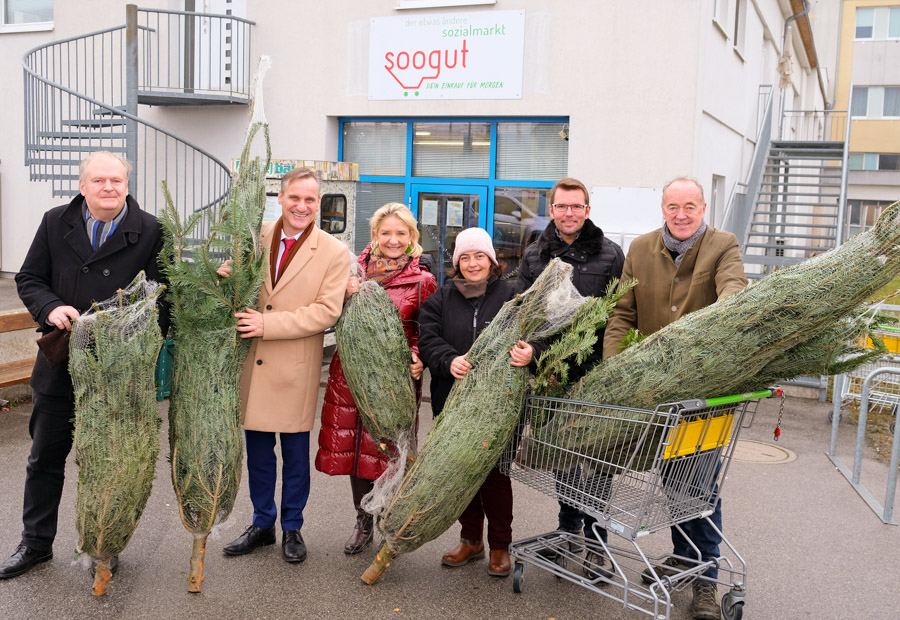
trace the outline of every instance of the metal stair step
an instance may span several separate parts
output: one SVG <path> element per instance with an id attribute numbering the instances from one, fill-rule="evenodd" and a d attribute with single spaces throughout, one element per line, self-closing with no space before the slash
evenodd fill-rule
<path id="1" fill-rule="evenodd" d="M 782 187 L 822 187 L 839 189 L 839 184 L 808 183 L 792 182 L 775 182 L 767 181 L 762 184 L 763 187 L 775 185 Z M 839 180 L 841 177 L 832 177 Z M 819 178 L 816 174 L 816 178 Z M 826 178 L 832 178 L 831 176 Z"/>
<path id="2" fill-rule="evenodd" d="M 49 173 L 31 172 L 30 176 L 30 180 L 55 181 L 76 181 L 80 178 L 78 174 Z"/>
<path id="3" fill-rule="evenodd" d="M 781 172 L 766 172 L 763 176 L 773 176 L 788 178 L 812 178 L 823 179 L 832 178 L 840 180 L 841 176 L 841 170 L 839 169 L 828 168 L 827 171 L 836 170 L 837 174 L 826 174 L 824 170 L 817 174 L 807 173 L 789 172 L 785 171 Z"/>
<path id="4" fill-rule="evenodd" d="M 747 243 L 744 249 L 751 248 L 785 250 L 798 250 L 803 251 L 828 249 L 821 246 L 804 246 L 794 245 L 776 244 L 754 243 Z"/>
<path id="5" fill-rule="evenodd" d="M 40 131 L 37 135 L 41 138 L 45 138 L 57 140 L 70 140 L 74 139 L 81 140 L 123 140 L 126 138 L 124 131 L 104 133 L 79 132 L 69 131 Z"/>
<path id="6" fill-rule="evenodd" d="M 750 231 L 747 237 L 764 237 L 784 239 L 806 239 L 829 240 L 835 239 L 833 235 L 823 235 L 801 234 L 792 234 L 758 231 Z"/>
<path id="7" fill-rule="evenodd" d="M 63 158 L 46 158 L 28 157 L 26 160 L 26 165 L 43 165 L 66 166 L 79 166 L 83 157 Z"/>
<path id="8" fill-rule="evenodd" d="M 770 228 L 775 227 L 783 228 L 788 227 L 792 227 L 813 228 L 829 230 L 836 230 L 837 228 L 836 224 L 808 224 L 781 222 L 751 222 L 751 230 L 750 235 L 756 234 L 753 227 L 766 227 Z M 799 238 L 808 238 L 805 233 L 793 233 L 790 235 L 783 235 Z"/>
<path id="9" fill-rule="evenodd" d="M 814 217 L 837 218 L 837 213 L 812 213 L 798 212 L 776 211 L 754 211 L 753 215 L 775 215 L 789 217 Z"/>
<path id="10" fill-rule="evenodd" d="M 823 207 L 831 209 L 837 209 L 837 205 L 825 202 L 801 202 L 793 200 L 790 202 L 785 202 L 782 200 L 757 200 L 755 204 L 762 205 L 781 205 L 787 207 Z M 801 215 L 813 215 L 809 214 L 804 213 Z"/>
<path id="11" fill-rule="evenodd" d="M 752 264 L 778 266 L 785 266 L 798 264 L 809 259 L 796 257 L 777 257 L 773 256 L 745 254 L 746 255 L 742 255 L 742 261 L 746 264 Z"/>
<path id="12" fill-rule="evenodd" d="M 840 198 L 840 193 L 835 194 L 825 193 L 811 193 L 791 192 L 787 194 L 781 191 L 764 191 L 760 190 L 759 195 L 785 195 L 789 197 L 812 197 L 835 198 Z"/>
<path id="13" fill-rule="evenodd" d="M 40 144 L 38 145 L 30 145 L 28 149 L 46 152 L 89 152 L 102 151 L 119 152 L 124 153 L 127 147 L 114 145 L 78 144 Z"/>
<path id="14" fill-rule="evenodd" d="M 99 116 L 108 117 L 116 114 L 104 108 L 95 108 L 92 112 L 92 116 Z M 125 106 L 113 106 L 116 111 L 121 112 L 125 112 Z"/>
<path id="15" fill-rule="evenodd" d="M 72 127 L 123 127 L 127 124 L 125 119 L 106 118 L 93 118 L 89 119 L 82 119 L 64 120 L 60 121 L 60 125 Z"/>

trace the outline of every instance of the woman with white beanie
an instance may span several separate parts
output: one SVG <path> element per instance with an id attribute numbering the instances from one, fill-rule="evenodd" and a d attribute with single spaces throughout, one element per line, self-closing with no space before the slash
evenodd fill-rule
<path id="1" fill-rule="evenodd" d="M 454 270 L 445 284 L 424 303 L 420 310 L 419 348 L 422 359 L 431 372 L 431 389 L 432 409 L 435 416 L 440 415 L 454 381 L 463 380 L 472 366 L 466 359 L 466 354 L 481 331 L 497 314 L 505 302 L 516 295 L 516 283 L 500 279 L 504 269 L 498 262 L 490 237 L 482 228 L 468 228 L 456 236 L 453 258 Z M 486 516 L 488 524 L 487 535 L 490 552 L 488 573 L 493 576 L 507 576 L 510 571 L 509 545 L 512 539 L 513 502 L 510 479 L 494 467 L 478 492 L 459 519 L 462 526 L 460 545 L 442 556 L 442 564 L 454 567 L 485 557 L 482 534 Z M 519 367 L 528 365 L 534 356 L 531 344 L 520 341 L 510 352 L 510 364 Z"/>

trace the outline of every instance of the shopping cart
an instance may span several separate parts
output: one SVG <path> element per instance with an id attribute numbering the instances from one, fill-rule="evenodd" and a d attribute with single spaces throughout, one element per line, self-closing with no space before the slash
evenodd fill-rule
<path id="1" fill-rule="evenodd" d="M 714 581 L 703 575 L 714 563 L 720 568 L 717 582 L 731 588 L 721 599 L 725 620 L 741 619 L 745 594 L 746 562 L 723 535 L 723 543 L 731 552 L 715 560 L 701 561 L 698 549 L 694 558 L 678 557 L 684 570 L 659 569 L 671 555 L 650 558 L 641 548 L 642 537 L 695 518 L 707 518 L 709 523 L 734 451 L 748 404 L 781 393 L 780 387 L 759 392 L 708 400 L 698 399 L 660 405 L 653 411 L 535 396 L 527 397 L 523 429 L 501 459 L 501 470 L 513 478 L 596 517 L 598 526 L 618 535 L 624 542 L 619 546 L 560 530 L 513 542 L 509 550 L 514 559 L 513 589 L 522 592 L 527 562 L 660 620 L 670 618 L 672 592 L 679 591 L 699 579 Z M 600 555 L 610 559 L 608 570 L 601 567 Z"/>
<path id="2" fill-rule="evenodd" d="M 900 368 L 900 354 L 888 354 L 863 365 L 846 374 L 838 375 L 835 379 L 836 385 L 840 385 L 841 408 L 852 402 L 859 402 L 864 381 L 873 371 L 886 367 Z M 875 376 L 870 384 L 869 401 L 870 408 L 879 408 L 891 412 L 895 418 L 900 400 L 900 376 L 892 373 L 886 373 Z M 831 422 L 834 412 L 830 412 L 829 420 Z"/>

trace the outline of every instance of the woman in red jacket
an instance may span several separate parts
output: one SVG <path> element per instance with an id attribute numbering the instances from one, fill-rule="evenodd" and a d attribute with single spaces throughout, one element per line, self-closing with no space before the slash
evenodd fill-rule
<path id="1" fill-rule="evenodd" d="M 422 253 L 416 219 L 407 207 L 398 203 L 388 203 L 376 211 L 370 221 L 372 239 L 357 260 L 367 279 L 374 280 L 383 286 L 399 312 L 411 351 L 410 372 L 416 384 L 417 404 L 421 394 L 421 377 L 424 367 L 418 352 L 418 307 L 438 288 L 434 276 L 419 266 L 419 258 Z M 342 369 L 338 350 L 332 358 L 321 417 L 321 427 L 318 440 L 319 447 L 315 460 L 316 470 L 331 475 L 349 475 L 354 505 L 357 514 L 356 525 L 344 548 L 346 554 L 358 554 L 372 540 L 374 519 L 360 507 L 361 498 L 372 489 L 373 481 L 387 469 L 388 457 L 378 450 L 376 443 L 363 427 Z M 347 296 L 358 290 L 358 279 L 349 278 Z"/>

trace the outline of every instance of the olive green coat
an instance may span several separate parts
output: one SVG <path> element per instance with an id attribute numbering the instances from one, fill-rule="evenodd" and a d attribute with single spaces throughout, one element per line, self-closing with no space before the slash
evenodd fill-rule
<path id="1" fill-rule="evenodd" d="M 663 242 L 661 228 L 637 238 L 630 245 L 623 268 L 622 282 L 635 277 L 639 283 L 618 302 L 606 328 L 604 339 L 604 357 L 615 355 L 620 343 L 633 326 L 646 336 L 653 333 L 684 315 L 712 304 L 720 298 L 742 290 L 748 283 L 742 264 L 738 241 L 732 233 L 707 227 L 706 231 L 686 253 L 678 268 Z"/>

